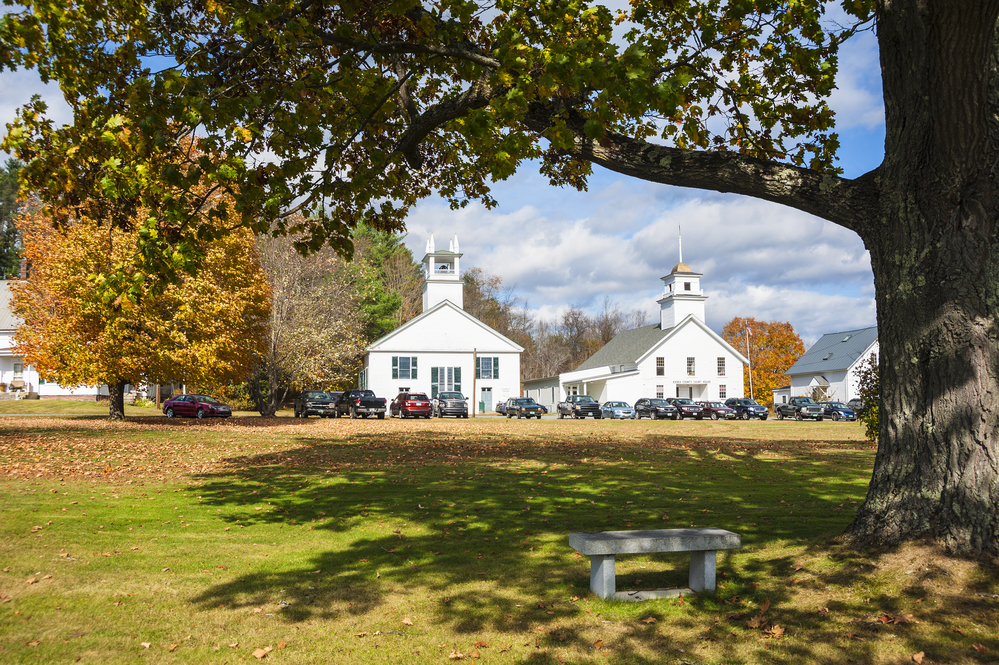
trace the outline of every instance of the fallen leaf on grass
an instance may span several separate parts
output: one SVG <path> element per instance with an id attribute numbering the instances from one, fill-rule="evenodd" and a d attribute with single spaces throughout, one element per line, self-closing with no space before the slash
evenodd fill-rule
<path id="1" fill-rule="evenodd" d="M 602 648 L 603 644 L 602 640 L 598 640 L 593 643 L 593 648 L 598 649 Z"/>
<path id="2" fill-rule="evenodd" d="M 858 633 L 854 632 L 848 632 L 846 635 L 848 639 L 854 639 L 861 642 L 865 641 L 865 638 L 861 637 Z"/>
<path id="3" fill-rule="evenodd" d="M 770 607 L 771 603 L 767 598 L 760 603 L 759 609 L 759 613 L 762 615 L 766 613 Z"/>
<path id="4" fill-rule="evenodd" d="M 404 618 L 401 622 L 405 625 L 411 626 L 413 625 L 413 621 L 409 618 Z"/>
<path id="5" fill-rule="evenodd" d="M 911 656 L 912 661 L 918 664 L 922 664 L 925 653 L 923 651 L 916 653 Z"/>
<path id="6" fill-rule="evenodd" d="M 172 643 L 168 649 L 169 652 L 172 652 L 177 648 L 178 644 L 176 643 Z"/>
<path id="7" fill-rule="evenodd" d="M 357 637 L 364 637 L 368 635 L 369 634 L 365 631 L 366 632 L 361 632 L 354 635 Z"/>
<path id="8" fill-rule="evenodd" d="M 41 641 L 37 640 L 34 640 L 27 642 L 27 645 L 31 647 L 35 647 L 39 645 Z"/>
<path id="9" fill-rule="evenodd" d="M 255 613 L 262 613 L 264 609 L 260 608 L 254 608 L 253 611 Z"/>
<path id="10" fill-rule="evenodd" d="M 239 643 L 238 642 L 227 645 L 231 648 L 235 649 L 239 647 Z"/>
<path id="11" fill-rule="evenodd" d="M 151 644 L 150 642 L 143 642 L 139 644 L 143 647 L 143 648 L 148 649 L 150 648 Z"/>
<path id="12" fill-rule="evenodd" d="M 30 585 L 34 584 L 38 582 L 38 579 L 35 577 L 29 577 L 25 582 L 25 584 Z"/>
<path id="13" fill-rule="evenodd" d="M 284 649 L 287 645 L 288 644 L 284 641 L 282 641 L 278 643 L 277 648 L 280 649 Z"/>
<path id="14" fill-rule="evenodd" d="M 485 641 L 476 641 L 474 645 L 475 648 L 487 648 L 489 644 Z"/>
<path id="15" fill-rule="evenodd" d="M 463 659 L 464 657 L 464 653 L 454 651 L 449 654 L 449 659 L 456 660 Z"/>
<path id="16" fill-rule="evenodd" d="M 269 648 L 258 648 L 252 652 L 252 655 L 259 660 L 263 658 L 268 654 L 271 649 Z"/>
<path id="17" fill-rule="evenodd" d="M 955 632 L 959 634 L 964 635 L 966 634 L 965 631 L 959 628 L 955 628 L 954 631 Z"/>
<path id="18" fill-rule="evenodd" d="M 985 653 L 986 651 L 986 647 L 979 643 L 977 643 L 972 645 L 972 648 L 981 653 Z"/>
<path id="19" fill-rule="evenodd" d="M 767 619 L 760 615 L 753 617 L 747 622 L 747 626 L 754 629 L 763 627 L 767 623 Z"/>
<path id="20" fill-rule="evenodd" d="M 785 629 L 778 625 L 774 625 L 764 630 L 764 632 L 774 638 L 779 638 L 784 635 Z"/>
<path id="21" fill-rule="evenodd" d="M 480 658 L 480 654 L 479 654 L 478 650 L 473 650 L 468 653 L 468 657 L 474 659 Z"/>
<path id="22" fill-rule="evenodd" d="M 647 624 L 651 624 L 656 622 L 656 619 L 653 617 L 648 617 L 646 618 L 641 620 L 642 622 Z"/>
<path id="23" fill-rule="evenodd" d="M 817 610 L 817 613 L 821 616 L 826 616 L 828 615 L 830 611 L 828 607 L 822 607 Z"/>

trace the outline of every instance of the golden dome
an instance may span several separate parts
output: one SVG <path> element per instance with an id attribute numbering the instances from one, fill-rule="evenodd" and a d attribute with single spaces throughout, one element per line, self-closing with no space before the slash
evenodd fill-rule
<path id="1" fill-rule="evenodd" d="M 692 273 L 694 272 L 691 267 L 687 264 L 683 262 L 680 262 L 674 266 L 670 274 L 683 273 Z"/>

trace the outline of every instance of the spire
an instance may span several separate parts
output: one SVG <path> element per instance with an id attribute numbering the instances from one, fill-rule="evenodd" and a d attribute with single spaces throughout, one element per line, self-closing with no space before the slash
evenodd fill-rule
<path id="1" fill-rule="evenodd" d="M 454 236 L 454 246 L 452 251 L 456 253 L 460 253 L 458 237 L 456 233 Z"/>
<path id="2" fill-rule="evenodd" d="M 433 233 L 431 233 L 428 246 L 429 247 L 428 252 L 429 253 L 433 253 L 436 251 L 435 248 L 435 244 L 434 237 Z"/>
<path id="3" fill-rule="evenodd" d="M 455 251 L 454 244 L 454 239 L 452 238 L 449 243 L 449 250 L 450 252 L 454 252 Z"/>

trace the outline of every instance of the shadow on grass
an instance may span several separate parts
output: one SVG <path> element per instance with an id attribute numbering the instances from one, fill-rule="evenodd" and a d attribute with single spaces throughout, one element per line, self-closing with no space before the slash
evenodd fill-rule
<path id="1" fill-rule="evenodd" d="M 892 631 L 904 645 L 906 625 L 887 624 L 878 616 L 902 614 L 934 570 L 920 571 L 902 593 L 891 593 L 880 584 L 870 557 L 829 541 L 845 527 L 865 492 L 872 454 L 867 445 L 730 439 L 693 442 L 687 437 L 647 437 L 627 443 L 609 441 L 601 434 L 551 441 L 505 436 L 459 441 L 451 431 L 356 434 L 350 442 L 309 437 L 298 448 L 228 459 L 224 470 L 195 478 L 203 504 L 227 508 L 226 517 L 235 528 L 269 525 L 325 531 L 344 545 L 314 554 L 301 568 L 270 573 L 248 573 L 209 588 L 191 600 L 198 605 L 238 607 L 285 601 L 281 616 L 289 622 L 367 614 L 400 594 L 418 594 L 432 601 L 437 621 L 459 635 L 473 636 L 485 630 L 528 634 L 539 656 L 529 662 L 556 661 L 546 649 L 594 650 L 580 623 L 587 614 L 620 617 L 613 654 L 617 662 L 660 663 L 697 653 L 706 641 L 723 662 L 872 662 L 883 636 Z M 743 551 L 719 553 L 719 592 L 686 600 L 621 606 L 596 600 L 589 594 L 589 562 L 567 546 L 569 532 L 683 527 L 712 525 L 742 534 Z M 683 586 L 686 579 L 687 556 L 622 557 L 618 566 L 618 589 Z M 953 617 L 997 601 L 955 594 L 938 599 L 940 616 Z M 910 646 L 940 663 L 953 645 L 945 642 Z M 777 624 L 799 639 L 789 641 L 768 637 L 763 628 Z M 752 629 L 748 624 L 764 600 L 771 602 L 765 623 Z M 808 591 L 821 604 L 804 610 L 796 596 Z M 813 572 L 796 560 L 825 559 L 829 564 Z M 829 622 L 849 616 L 848 630 L 829 630 Z M 985 574 L 980 588 L 996 589 L 999 577 Z M 858 601 L 848 589 L 869 588 L 872 594 Z M 999 639 L 982 644 L 989 654 L 999 653 Z M 657 619 L 659 626 L 633 620 L 638 617 Z"/>

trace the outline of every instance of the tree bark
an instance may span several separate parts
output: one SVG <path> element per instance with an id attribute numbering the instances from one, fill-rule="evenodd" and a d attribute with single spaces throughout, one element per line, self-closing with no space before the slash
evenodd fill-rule
<path id="1" fill-rule="evenodd" d="M 125 416 L 124 411 L 124 390 L 127 382 L 123 381 L 119 381 L 112 384 L 108 383 L 109 395 L 109 419 L 113 421 L 124 420 Z"/>
<path id="2" fill-rule="evenodd" d="M 995 28 L 999 2 L 953 1 L 920 4 L 883 2 L 879 10 L 878 27 L 886 106 L 886 159 L 879 171 L 882 194 L 878 212 L 860 232 L 870 252 L 875 278 L 880 347 L 881 423 L 878 451 L 868 495 L 847 532 L 862 543 L 885 546 L 922 538 L 934 538 L 955 553 L 999 552 L 999 457 L 996 439 L 999 426 L 999 197 L 995 181 L 999 155 Z"/>

